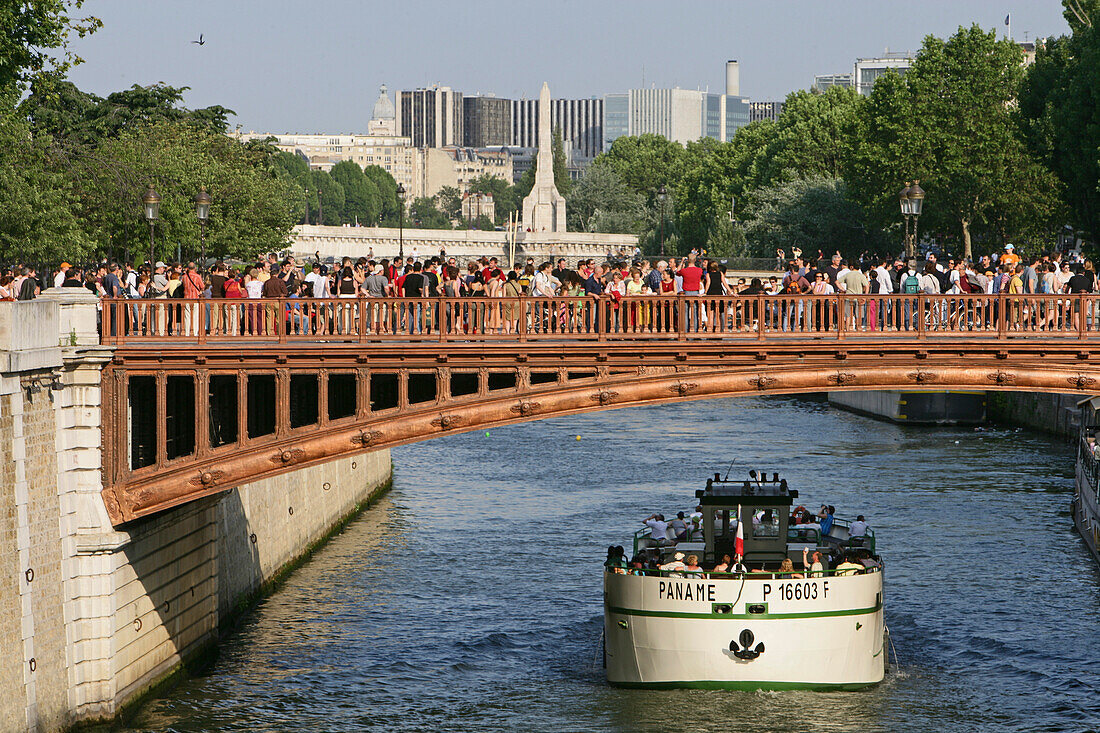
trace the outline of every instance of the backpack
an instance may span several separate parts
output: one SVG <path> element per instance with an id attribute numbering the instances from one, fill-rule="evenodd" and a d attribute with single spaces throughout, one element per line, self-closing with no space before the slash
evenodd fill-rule
<path id="1" fill-rule="evenodd" d="M 880 293 L 881 288 L 881 284 L 878 279 L 877 274 L 869 273 L 873 275 L 869 279 L 869 293 L 874 294 Z"/>
<path id="2" fill-rule="evenodd" d="M 902 292 L 905 294 L 915 294 L 921 291 L 919 275 L 912 273 L 907 273 L 902 279 Z"/>
<path id="3" fill-rule="evenodd" d="M 984 286 L 978 276 L 974 273 L 966 273 L 966 279 L 971 289 L 971 292 L 984 293 Z"/>

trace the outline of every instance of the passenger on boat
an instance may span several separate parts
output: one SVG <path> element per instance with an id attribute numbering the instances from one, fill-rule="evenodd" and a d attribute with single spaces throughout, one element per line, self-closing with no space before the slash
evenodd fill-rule
<path id="1" fill-rule="evenodd" d="M 822 577 L 826 568 L 822 554 L 819 550 L 814 550 L 811 564 L 808 548 L 803 548 L 803 564 L 808 577 Z"/>
<path id="2" fill-rule="evenodd" d="M 815 523 L 813 515 L 810 512 L 805 506 L 800 505 L 794 509 L 790 516 L 790 523 L 793 525 L 808 524 Z"/>
<path id="3" fill-rule="evenodd" d="M 659 546 L 671 544 L 675 541 L 669 539 L 667 536 L 668 523 L 664 521 L 664 516 L 660 514 L 655 513 L 643 520 L 643 524 L 650 528 L 650 536 Z"/>
<path id="4" fill-rule="evenodd" d="M 843 576 L 855 575 L 863 572 L 865 568 L 863 564 L 858 562 L 855 558 L 850 555 L 846 555 L 843 561 L 836 567 L 836 575 Z"/>
<path id="5" fill-rule="evenodd" d="M 702 577 L 703 569 L 698 564 L 698 556 L 694 554 L 691 554 L 686 556 L 685 575 Z"/>
<path id="6" fill-rule="evenodd" d="M 794 572 L 793 563 L 790 558 L 784 558 L 781 563 L 778 576 L 796 579 L 804 579 L 805 576 L 801 573 Z"/>
<path id="7" fill-rule="evenodd" d="M 685 512 L 680 511 L 675 519 L 671 520 L 668 524 L 672 531 L 675 541 L 686 541 L 688 538 L 688 524 L 685 518 Z"/>
<path id="8" fill-rule="evenodd" d="M 864 538 L 866 534 L 867 526 L 864 515 L 858 515 L 856 520 L 851 523 L 849 527 L 849 534 L 850 538 Z"/>
<path id="9" fill-rule="evenodd" d="M 857 551 L 856 555 L 859 562 L 868 570 L 875 569 L 881 569 L 881 563 L 872 556 L 869 550 L 863 549 Z"/>
<path id="10" fill-rule="evenodd" d="M 621 546 L 608 546 L 607 559 L 605 560 L 604 567 L 609 569 L 618 574 L 625 574 L 625 569 L 627 564 L 625 558 L 625 549 Z"/>
<path id="11" fill-rule="evenodd" d="M 722 561 L 715 565 L 712 572 L 723 573 L 731 572 L 730 568 L 733 563 L 731 556 L 728 554 L 723 554 Z"/>
<path id="12" fill-rule="evenodd" d="M 673 557 L 673 561 L 659 566 L 659 569 L 663 571 L 681 571 L 686 569 L 687 567 L 683 561 L 685 557 L 684 553 L 680 552 L 676 552 Z M 681 573 L 677 573 L 671 577 L 682 577 Z"/>
<path id="13" fill-rule="evenodd" d="M 641 557 L 635 556 L 637 557 L 632 558 L 629 564 L 628 574 L 638 576 L 644 575 L 645 563 Z"/>
<path id="14" fill-rule="evenodd" d="M 821 534 L 823 538 L 829 535 L 833 524 L 834 507 L 827 505 L 822 505 L 821 510 L 817 516 L 819 521 Z"/>

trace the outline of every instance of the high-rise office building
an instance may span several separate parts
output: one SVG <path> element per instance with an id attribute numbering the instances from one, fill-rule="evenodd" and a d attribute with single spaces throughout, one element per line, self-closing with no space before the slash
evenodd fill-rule
<path id="1" fill-rule="evenodd" d="M 621 116 L 625 96 L 627 125 L 625 131 L 620 124 L 609 126 L 605 136 L 605 145 L 609 146 L 617 138 L 624 134 L 637 135 L 649 133 L 661 135 L 670 140 L 684 144 L 706 137 L 729 142 L 736 130 L 750 123 L 750 101 L 743 97 L 676 88 L 668 89 L 635 89 L 624 95 L 610 95 L 605 100 L 605 109 L 613 110 L 615 115 Z"/>
<path id="2" fill-rule="evenodd" d="M 511 145 L 512 133 L 512 100 L 488 96 L 463 97 L 463 121 L 465 146 L 477 148 Z"/>
<path id="3" fill-rule="evenodd" d="M 851 73 L 844 73 L 842 74 L 833 74 L 815 75 L 814 79 L 813 90 L 823 92 L 829 88 L 835 86 L 846 88 L 851 88 L 853 85 L 853 78 Z"/>
<path id="4" fill-rule="evenodd" d="M 409 137 L 415 147 L 426 147 L 461 146 L 464 140 L 463 127 L 463 96 L 449 87 L 433 86 L 412 91 L 399 91 L 396 109 L 396 124 L 399 135 Z"/>
<path id="5" fill-rule="evenodd" d="M 891 70 L 903 75 L 913 63 L 914 56 L 908 52 L 902 53 L 893 53 L 887 52 L 883 56 L 875 58 L 857 58 L 852 72 L 852 84 L 859 93 L 866 96 L 870 94 L 876 80 Z"/>
<path id="6" fill-rule="evenodd" d="M 781 113 L 784 105 L 784 102 L 767 101 L 749 102 L 750 114 L 750 121 L 755 122 L 761 120 L 767 120 L 776 121 Z"/>
<path id="7" fill-rule="evenodd" d="M 620 137 L 624 137 L 630 135 L 630 108 L 629 103 L 630 95 L 626 93 L 606 94 L 604 101 L 603 145 L 605 151 L 610 148 L 614 140 Z"/>
<path id="8" fill-rule="evenodd" d="M 566 157 L 570 163 L 582 165 L 603 151 L 604 100 L 600 98 L 584 99 L 550 99 L 550 122 L 552 129 L 561 130 Z M 538 148 L 539 130 L 539 100 L 512 100 L 512 145 L 525 148 Z"/>

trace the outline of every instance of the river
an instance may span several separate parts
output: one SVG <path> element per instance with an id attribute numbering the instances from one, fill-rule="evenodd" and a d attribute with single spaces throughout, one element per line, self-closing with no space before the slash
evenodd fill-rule
<path id="1" fill-rule="evenodd" d="M 215 665 L 140 708 L 125 730 L 196 731 L 865 731 L 1086 730 L 1100 727 L 1100 574 L 1070 522 L 1073 450 L 1049 437 L 1016 429 L 919 428 L 890 425 L 832 409 L 822 401 L 783 398 L 745 398 L 639 408 L 555 419 L 439 439 L 394 450 L 393 492 L 346 528 L 255 609 L 223 644 Z M 733 476 L 753 468 L 781 471 L 807 505 L 833 503 L 839 516 L 867 515 L 886 561 L 886 618 L 900 662 L 882 684 L 862 692 L 627 691 L 608 687 L 599 664 L 602 617 L 601 565 L 608 544 L 625 544 L 646 514 L 684 507 L 709 475 L 735 460 Z"/>

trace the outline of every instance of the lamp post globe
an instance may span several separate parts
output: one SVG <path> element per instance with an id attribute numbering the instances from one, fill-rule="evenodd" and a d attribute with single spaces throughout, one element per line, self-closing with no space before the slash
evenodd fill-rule
<path id="1" fill-rule="evenodd" d="M 910 213 L 917 218 L 921 216 L 925 194 L 924 190 L 920 187 L 918 178 L 908 190 L 908 194 Z"/>
<path id="2" fill-rule="evenodd" d="M 207 192 L 204 186 L 202 186 L 194 201 L 196 208 L 196 215 L 200 228 L 200 243 L 202 263 L 201 267 L 205 267 L 205 228 L 209 220 L 210 207 L 212 202 L 212 198 Z"/>
<path id="3" fill-rule="evenodd" d="M 149 262 L 150 271 L 152 271 L 155 261 L 155 254 L 154 233 L 155 223 L 159 216 L 159 205 L 161 201 L 161 197 L 156 192 L 150 183 L 142 196 L 143 214 L 150 227 L 150 239 Z"/>

